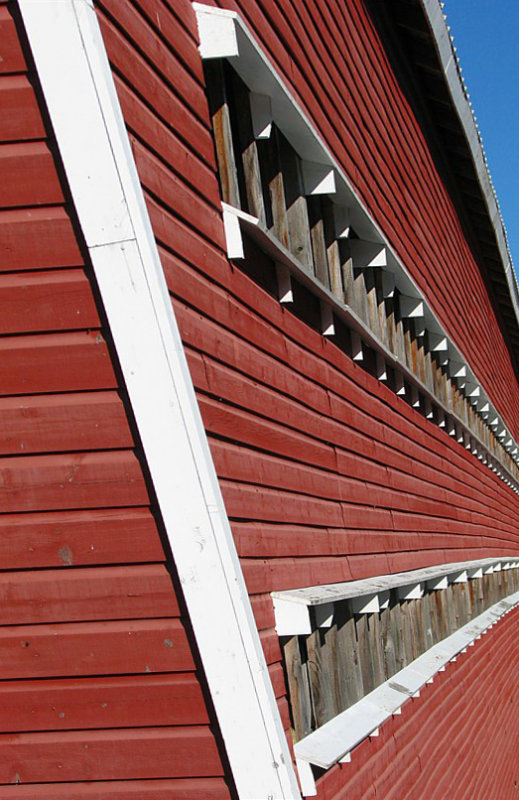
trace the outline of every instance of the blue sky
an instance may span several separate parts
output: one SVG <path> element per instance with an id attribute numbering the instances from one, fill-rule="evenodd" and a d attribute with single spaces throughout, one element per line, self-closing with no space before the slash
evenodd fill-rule
<path id="1" fill-rule="evenodd" d="M 444 9 L 473 106 L 482 137 L 488 163 L 504 221 L 515 270 L 519 275 L 519 0 L 446 0 Z"/>

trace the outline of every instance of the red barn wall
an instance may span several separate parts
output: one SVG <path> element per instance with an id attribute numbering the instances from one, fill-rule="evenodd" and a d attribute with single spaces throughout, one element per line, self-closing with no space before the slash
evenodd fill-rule
<path id="1" fill-rule="evenodd" d="M 4 604 L 3 636 L 11 663 L 1 688 L 18 736 L 2 735 L 4 783 L 35 781 L 37 787 L 0 787 L 0 797 L 107 797 L 107 788 L 87 786 L 85 780 L 110 781 L 111 796 L 122 798 L 221 798 L 230 796 L 186 625 L 176 603 L 141 463 L 88 265 L 83 262 L 66 193 L 56 173 L 53 151 L 9 16 L 11 5 L 0 4 L 1 22 L 13 46 L 0 65 L 0 99 L 9 113 L 0 117 L 4 180 L 0 205 L 2 325 L 0 375 L 7 432 L 1 466 L 6 514 L 0 520 L 5 587 L 13 601 Z M 519 552 L 516 496 L 477 459 L 356 365 L 342 351 L 284 308 L 226 258 L 214 153 L 194 16 L 188 0 L 97 0 L 98 14 L 253 606 L 285 726 L 290 723 L 269 591 L 360 577 L 450 561 Z M 462 348 L 516 437 L 519 427 L 511 400 L 518 387 L 507 350 L 453 207 L 360 2 L 283 4 L 250 0 L 240 10 L 316 124 L 457 344 Z M 386 762 L 398 749 L 404 783 L 396 784 L 412 798 L 417 763 L 434 791 L 437 773 L 430 742 L 437 736 L 437 755 L 474 721 L 462 690 L 479 675 L 474 696 L 480 717 L 491 708 L 506 725 L 510 670 L 499 694 L 494 667 L 506 652 L 511 665 L 518 661 L 511 644 L 517 621 L 513 613 L 394 721 L 383 728 L 380 740 L 365 743 L 349 765 L 332 770 L 319 784 L 322 798 L 369 797 L 374 782 L 387 780 Z M 497 766 L 516 740 L 476 736 L 459 749 L 464 767 L 492 757 Z M 115 702 L 121 681 L 132 684 L 137 698 L 158 696 L 151 721 L 135 702 L 128 726 L 127 705 Z M 119 724 L 93 711 L 90 699 L 109 686 Z M 71 705 L 52 711 L 52 693 L 65 688 Z M 36 695 L 37 710 L 21 727 L 17 714 Z M 130 625 L 144 645 L 122 652 Z M 181 689 L 189 688 L 189 703 L 163 703 Z M 109 677 L 122 671 L 109 660 L 122 656 L 130 679 Z M 513 776 L 511 765 L 501 770 L 504 798 Z M 403 213 L 404 204 L 424 217 L 423 227 Z M 319 43 L 323 33 L 341 74 Z M 144 671 L 152 654 L 157 659 L 150 675 Z M 61 780 L 60 790 L 41 784 Z M 365 140 L 364 123 L 374 138 Z"/>
<path id="2" fill-rule="evenodd" d="M 0 3 L 0 308 L 0 636 L 0 798 L 30 799 L 165 800 L 170 798 L 223 800 L 232 796 L 231 784 L 225 781 L 221 746 L 181 597 L 171 581 L 175 573 L 159 534 L 160 523 L 148 483 L 100 302 L 55 155 L 56 146 L 46 124 L 37 78 L 27 61 L 16 26 L 17 10 L 13 3 Z"/>
<path id="3" fill-rule="evenodd" d="M 415 568 L 437 563 L 519 552 L 516 496 L 473 456 L 355 364 L 334 345 L 289 312 L 226 258 L 214 153 L 194 16 L 188 0 L 137 0 L 123 4 L 110 0 L 97 0 L 96 7 L 210 443 L 261 636 L 285 723 L 289 721 L 269 591 Z M 509 425 L 517 431 L 516 410 L 508 399 L 518 388 L 503 338 L 448 195 L 426 149 L 425 141 L 392 75 L 362 4 L 353 2 L 330 4 L 255 2 L 226 4 L 239 9 L 330 145 L 456 342 L 465 352 Z M 448 702 L 453 711 L 444 722 L 440 739 L 445 744 L 454 735 L 460 715 L 465 719 L 456 675 L 449 673 L 447 701 L 436 684 L 423 701 L 424 714 Z M 358 760 L 334 773 L 322 783 L 322 796 L 363 796 L 348 791 Z M 430 741 L 417 738 L 412 747 L 428 766 Z M 414 723 L 405 716 L 394 724 L 404 738 Z M 323 37 L 340 66 L 340 75 L 320 42 Z M 490 743 L 482 739 L 473 745 L 481 756 Z M 411 205 L 417 217 L 401 213 Z"/>

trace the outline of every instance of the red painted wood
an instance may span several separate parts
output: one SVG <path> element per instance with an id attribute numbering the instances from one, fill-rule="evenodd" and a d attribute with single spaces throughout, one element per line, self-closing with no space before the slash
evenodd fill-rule
<path id="1" fill-rule="evenodd" d="M 45 130 L 32 86 L 25 75 L 0 75 L 0 142 L 39 139 L 45 137 Z"/>
<path id="2" fill-rule="evenodd" d="M 64 209 L 60 207 L 41 208 L 0 211 L 0 271 L 29 270 L 82 265 L 83 259 L 70 220 Z"/>
<path id="3" fill-rule="evenodd" d="M 135 565 L 131 566 L 77 568 L 71 570 L 47 570 L 31 573 L 27 571 L 0 573 L 0 625 L 13 625 L 64 622 L 86 620 L 130 619 L 177 616 L 179 611 L 170 576 L 163 565 Z"/>
<path id="4" fill-rule="evenodd" d="M 114 392 L 91 392 L 87 393 L 0 398 L 0 455 L 52 452 L 63 450 L 85 450 L 89 449 L 128 448 L 134 444 L 120 397 Z"/>
<path id="5" fill-rule="evenodd" d="M 17 395 L 26 393 L 75 391 L 115 388 L 116 384 L 108 350 L 101 334 L 95 331 L 90 332 L 37 335 L 5 338 L 0 341 L 0 395 Z"/>
<path id="6" fill-rule="evenodd" d="M 138 142 L 133 136 L 131 140 L 133 153 L 141 182 L 148 192 L 185 221 L 192 223 L 193 219 L 197 219 L 197 227 L 201 234 L 210 242 L 225 250 L 225 241 L 220 210 L 216 210 L 207 204 L 165 165 Z"/>
<path id="7" fill-rule="evenodd" d="M 21 143 L 0 145 L 0 169 L 2 173 L 2 182 L 0 186 L 0 207 L 30 206 L 44 204 L 57 204 L 63 202 L 63 194 L 54 163 L 53 156 L 45 142 L 23 142 Z"/>
<path id="8" fill-rule="evenodd" d="M 0 515 L 0 561 L 4 569 L 26 569 L 46 567 L 63 567 L 87 565 L 155 561 L 164 560 L 164 554 L 154 520 L 147 508 L 123 508 L 40 513 L 4 514 Z"/>
<path id="9" fill-rule="evenodd" d="M 194 669 L 193 657 L 181 622 L 176 619 L 71 623 L 48 625 L 11 626 L 0 629 L 0 645 L 2 649 L 2 675 L 4 680 L 14 679 L 78 676 L 89 676 L 167 672 L 188 672 Z"/>
<path id="10" fill-rule="evenodd" d="M 109 780 L 197 776 L 214 776 L 222 773 L 221 765 L 213 735 L 208 728 L 199 726 L 190 728 L 153 728 L 74 732 L 18 734 L 0 736 L 0 783 L 26 783 L 42 781 Z"/>
<path id="11" fill-rule="evenodd" d="M 0 333 L 6 334 L 96 328 L 100 326 L 99 318 L 88 280 L 81 269 L 68 269 L 4 274 L 0 274 L 0 305 L 3 311 L 0 323 Z"/>
<path id="12" fill-rule="evenodd" d="M 32 681 L 5 681 L 0 684 L 0 724 L 3 732 L 59 730 L 75 730 L 126 727 L 168 726 L 202 724 L 208 724 L 209 720 L 201 688 L 195 676 L 190 674 L 149 675 L 142 676 L 130 676 Z"/>
<path id="13" fill-rule="evenodd" d="M 26 69 L 25 61 L 13 18 L 8 8 L 2 7 L 0 10 L 0 40 L 2 43 L 0 67 L 0 74 L 4 74 L 22 72 Z"/>
<path id="14" fill-rule="evenodd" d="M 79 783 L 32 784 L 28 787 L 21 785 L 0 787 L 0 800 L 70 800 L 108 800 L 140 800 L 200 800 L 231 800 L 231 795 L 228 787 L 222 778 L 185 778 L 167 780 L 157 779 L 146 781 L 141 780 Z"/>
<path id="15" fill-rule="evenodd" d="M 138 3 L 129 2 L 122 5 L 115 0 L 99 0 L 98 7 L 114 18 L 131 45 L 136 45 L 165 83 L 169 84 L 189 108 L 190 113 L 197 117 L 207 125 L 206 102 L 202 87 L 203 81 L 203 73 L 200 57 L 195 62 L 196 48 L 194 42 L 184 35 L 178 40 L 179 26 L 172 25 L 172 19 L 163 4 L 142 2 L 141 6 L 145 13 L 140 14 L 136 7 Z M 190 57 L 190 63 L 198 75 L 196 81 L 178 57 L 178 49 L 184 60 Z M 167 31 L 172 37 L 167 45 L 164 41 L 164 36 Z M 166 24 L 166 31 L 160 26 L 163 19 Z M 99 12 L 101 22 L 104 16 Z M 199 137 L 193 137 L 195 142 Z M 153 26 L 149 23 L 153 20 Z"/>
<path id="16" fill-rule="evenodd" d="M 17 456 L 0 459 L 0 494 L 3 510 L 7 512 L 32 511 L 146 505 L 148 498 L 139 463 L 131 451 L 109 451 L 97 453 L 82 453 L 61 455 Z"/>
<path id="17" fill-rule="evenodd" d="M 114 81 L 126 124 L 132 133 L 139 137 L 143 141 L 167 164 L 192 187 L 217 209 L 221 208 L 218 198 L 218 186 L 215 171 L 197 157 L 190 147 L 181 140 L 174 130 L 153 113 L 145 104 L 141 98 L 114 73 Z"/>
<path id="18" fill-rule="evenodd" d="M 153 105 L 156 114 L 166 123 L 174 127 L 178 134 L 186 143 L 195 142 L 199 155 L 209 164 L 213 163 L 214 155 L 208 124 L 202 125 L 167 83 L 130 44 L 108 19 L 104 14 L 98 15 L 103 38 L 112 64 L 120 74 L 122 73 L 140 95 L 146 97 Z M 128 63 L 132 63 L 131 76 L 127 69 Z"/>

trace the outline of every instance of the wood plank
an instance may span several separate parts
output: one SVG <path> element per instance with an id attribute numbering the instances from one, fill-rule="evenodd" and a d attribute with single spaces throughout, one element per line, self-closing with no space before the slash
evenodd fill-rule
<path id="1" fill-rule="evenodd" d="M 372 691 L 376 687 L 375 678 L 375 670 L 372 655 L 371 642 L 370 640 L 368 614 L 355 615 L 355 627 L 358 651 L 362 674 L 363 693 L 366 694 Z"/>
<path id="2" fill-rule="evenodd" d="M 46 567 L 64 567 L 94 564 L 113 564 L 164 560 L 164 552 L 154 520 L 148 509 L 141 508 L 94 510 L 0 515 L 0 559 L 3 569 L 30 569 Z"/>
<path id="3" fill-rule="evenodd" d="M 0 40 L 2 43 L 2 48 L 0 64 L 0 73 L 6 74 L 26 71 L 26 65 L 15 24 L 9 9 L 5 6 L 0 8 Z"/>
<path id="4" fill-rule="evenodd" d="M 0 207 L 4 208 L 22 206 L 32 206 L 44 204 L 56 204 L 64 202 L 64 198 L 61 186 L 50 149 L 45 142 L 20 142 L 22 143 L 0 145 L 0 170 L 2 174 L 2 181 L 0 185 Z"/>
<path id="5" fill-rule="evenodd" d="M 330 199 L 326 197 L 321 197 L 326 250 L 330 280 L 330 288 L 333 293 L 341 303 L 345 303 L 345 297 L 343 279 L 343 266 L 347 259 L 346 249 L 341 241 L 336 238 L 334 205 Z"/>
<path id="6" fill-rule="evenodd" d="M 217 747 L 212 732 L 206 727 L 196 727 L 129 729 L 98 731 L 43 733 L 30 733 L 0 736 L 0 783 L 25 783 L 46 781 L 105 780 L 197 776 L 217 776 L 223 773 Z"/>
<path id="7" fill-rule="evenodd" d="M 201 687 L 194 674 L 175 674 L 51 680 L 25 681 L 1 681 L 0 686 L 0 725 L 3 732 L 70 730 L 77 730 L 103 728 L 208 724 L 209 719 Z"/>
<path id="8" fill-rule="evenodd" d="M 336 628 L 333 626 L 327 630 L 318 628 L 309 635 L 306 639 L 308 677 L 313 715 L 313 728 L 319 727 L 334 717 L 339 712 L 337 690 L 335 679 L 336 644 L 335 640 Z"/>
<path id="9" fill-rule="evenodd" d="M 65 210 L 60 207 L 44 207 L 29 210 L 21 209 L 0 211 L 0 271 L 29 270 L 75 266 L 81 265 L 83 261 L 71 222 Z"/>
<path id="10" fill-rule="evenodd" d="M 308 196 L 307 202 L 311 242 L 314 267 L 316 277 L 326 288 L 330 288 L 330 280 L 324 224 L 322 204 L 320 196 Z"/>
<path id="11" fill-rule="evenodd" d="M 164 565 L 135 565 L 128 566 L 77 568 L 70 570 L 53 570 L 0 573 L 0 625 L 14 625 L 114 619 L 130 619 L 178 616 L 179 608 L 171 582 L 171 578 Z"/>
<path id="12" fill-rule="evenodd" d="M 348 708 L 360 699 L 364 694 L 362 671 L 358 646 L 355 629 L 355 618 L 351 611 L 348 601 L 335 604 L 335 616 L 337 628 L 336 635 L 336 646 L 339 706 L 341 710 Z"/>
<path id="13" fill-rule="evenodd" d="M 0 75 L 0 142 L 40 139 L 45 138 L 46 134 L 34 91 L 26 75 L 16 75 L 10 76 Z"/>
<path id="14" fill-rule="evenodd" d="M 0 496 L 3 510 L 8 513 L 17 512 L 146 505 L 149 501 L 140 465 L 132 451 L 122 451 L 58 455 L 13 456 L 0 459 Z"/>
<path id="15" fill-rule="evenodd" d="M 92 392 L 87 393 L 0 398 L 0 455 L 38 453 L 72 450 L 103 449 L 120 449 L 133 447 L 133 439 L 127 422 L 125 409 L 119 396 L 114 392 Z"/>
<path id="16" fill-rule="evenodd" d="M 0 800 L 72 800 L 107 800 L 107 796 L 112 800 L 169 800 L 173 797 L 177 800 L 231 800 L 230 790 L 223 778 L 181 778 L 175 779 L 132 780 L 128 781 L 56 783 L 50 784 L 31 784 L 27 786 L 20 784 L 0 787 Z"/>
<path id="17" fill-rule="evenodd" d="M 289 247 L 291 252 L 300 262 L 307 272 L 311 274 L 315 273 L 313 261 L 308 210 L 304 189 L 301 164 L 301 160 L 284 136 L 280 133 L 279 138 L 280 158 L 282 170 L 289 238 Z"/>
<path id="18" fill-rule="evenodd" d="M 388 680 L 397 671 L 395 642 L 391 625 L 391 609 L 389 605 L 380 611 L 380 629 L 383 657 L 384 680 Z"/>
<path id="19" fill-rule="evenodd" d="M 290 249 L 290 244 L 285 193 L 281 164 L 280 147 L 280 132 L 273 123 L 271 135 L 268 139 L 264 139 L 257 142 L 257 148 L 261 173 L 268 188 L 270 204 L 266 204 L 266 223 L 268 227 L 279 241 L 285 248 Z"/>
<path id="20" fill-rule="evenodd" d="M 261 172 L 257 144 L 253 131 L 250 108 L 249 91 L 243 82 L 234 71 L 230 69 L 228 77 L 228 83 L 233 99 L 233 105 L 236 110 L 234 123 L 237 145 L 236 159 L 241 157 L 245 187 L 246 205 L 246 211 L 259 219 L 260 225 L 266 226 L 266 216 Z"/>
<path id="21" fill-rule="evenodd" d="M 82 269 L 68 269 L 0 274 L 0 304 L 2 311 L 0 322 L 0 333 L 5 334 L 84 329 L 100 327 L 99 317 L 88 279 Z"/>
<path id="22" fill-rule="evenodd" d="M 117 385 L 106 343 L 98 332 L 35 335 L 5 338 L 0 341 L 0 395 L 18 395 L 28 393 L 33 393 L 112 389 Z"/>
<path id="23" fill-rule="evenodd" d="M 69 623 L 40 625 L 12 626 L 0 629 L 0 646 L 2 650 L 2 678 L 15 680 L 62 677 L 152 673 L 159 672 L 185 672 L 194 670 L 194 664 L 189 643 L 182 623 L 177 619 L 127 621 Z"/>
<path id="24" fill-rule="evenodd" d="M 312 731 L 312 712 L 309 679 L 306 659 L 302 659 L 299 637 L 293 635 L 282 646 L 287 678 L 295 740 L 299 740 Z"/>
<path id="25" fill-rule="evenodd" d="M 229 103 L 226 85 L 224 64 L 218 59 L 204 64 L 207 91 L 212 122 L 222 197 L 223 201 L 237 208 L 242 208 L 237 170 L 237 155 L 234 151 Z"/>

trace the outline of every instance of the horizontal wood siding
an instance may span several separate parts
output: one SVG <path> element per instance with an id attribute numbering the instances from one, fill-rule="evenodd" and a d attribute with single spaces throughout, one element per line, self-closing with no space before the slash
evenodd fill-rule
<path id="1" fill-rule="evenodd" d="M 197 50 L 195 17 L 187 0 L 135 0 L 123 4 L 110 0 L 97 0 L 98 15 L 160 252 L 263 645 L 285 725 L 290 727 L 278 640 L 269 591 L 356 578 L 458 560 L 519 552 L 516 496 L 462 446 L 356 364 L 335 345 L 279 304 L 269 287 L 275 274 L 271 263 L 248 242 L 248 261 L 231 265 L 226 257 L 210 122 Z M 259 2 L 232 5 L 241 11 L 318 126 L 451 333 L 467 352 L 511 426 L 518 422 L 508 397 L 517 388 L 508 355 L 451 205 L 402 96 L 385 63 L 372 27 L 356 1 L 331 5 Z M 362 796 L 346 790 L 347 766 L 321 782 L 322 797 Z M 404 200 L 420 211 L 423 230 L 403 210 Z M 323 36 L 342 66 L 340 76 L 320 40 Z M 382 776 L 384 765 L 372 769 Z M 333 26 L 333 36 L 323 28 Z"/>
<path id="2" fill-rule="evenodd" d="M 72 222 L 73 214 L 55 157 L 56 145 L 45 127 L 37 81 L 19 35 L 15 3 L 0 4 L 1 59 L 0 64 L 0 502 L 0 798 L 114 798 L 118 800 L 165 800 L 171 798 L 223 800 L 232 796 L 221 759 L 219 736 L 207 700 L 189 626 L 171 577 L 175 572 L 159 535 L 160 524 L 144 471 L 140 447 L 133 430 L 124 386 L 121 382 L 91 270 Z"/>

